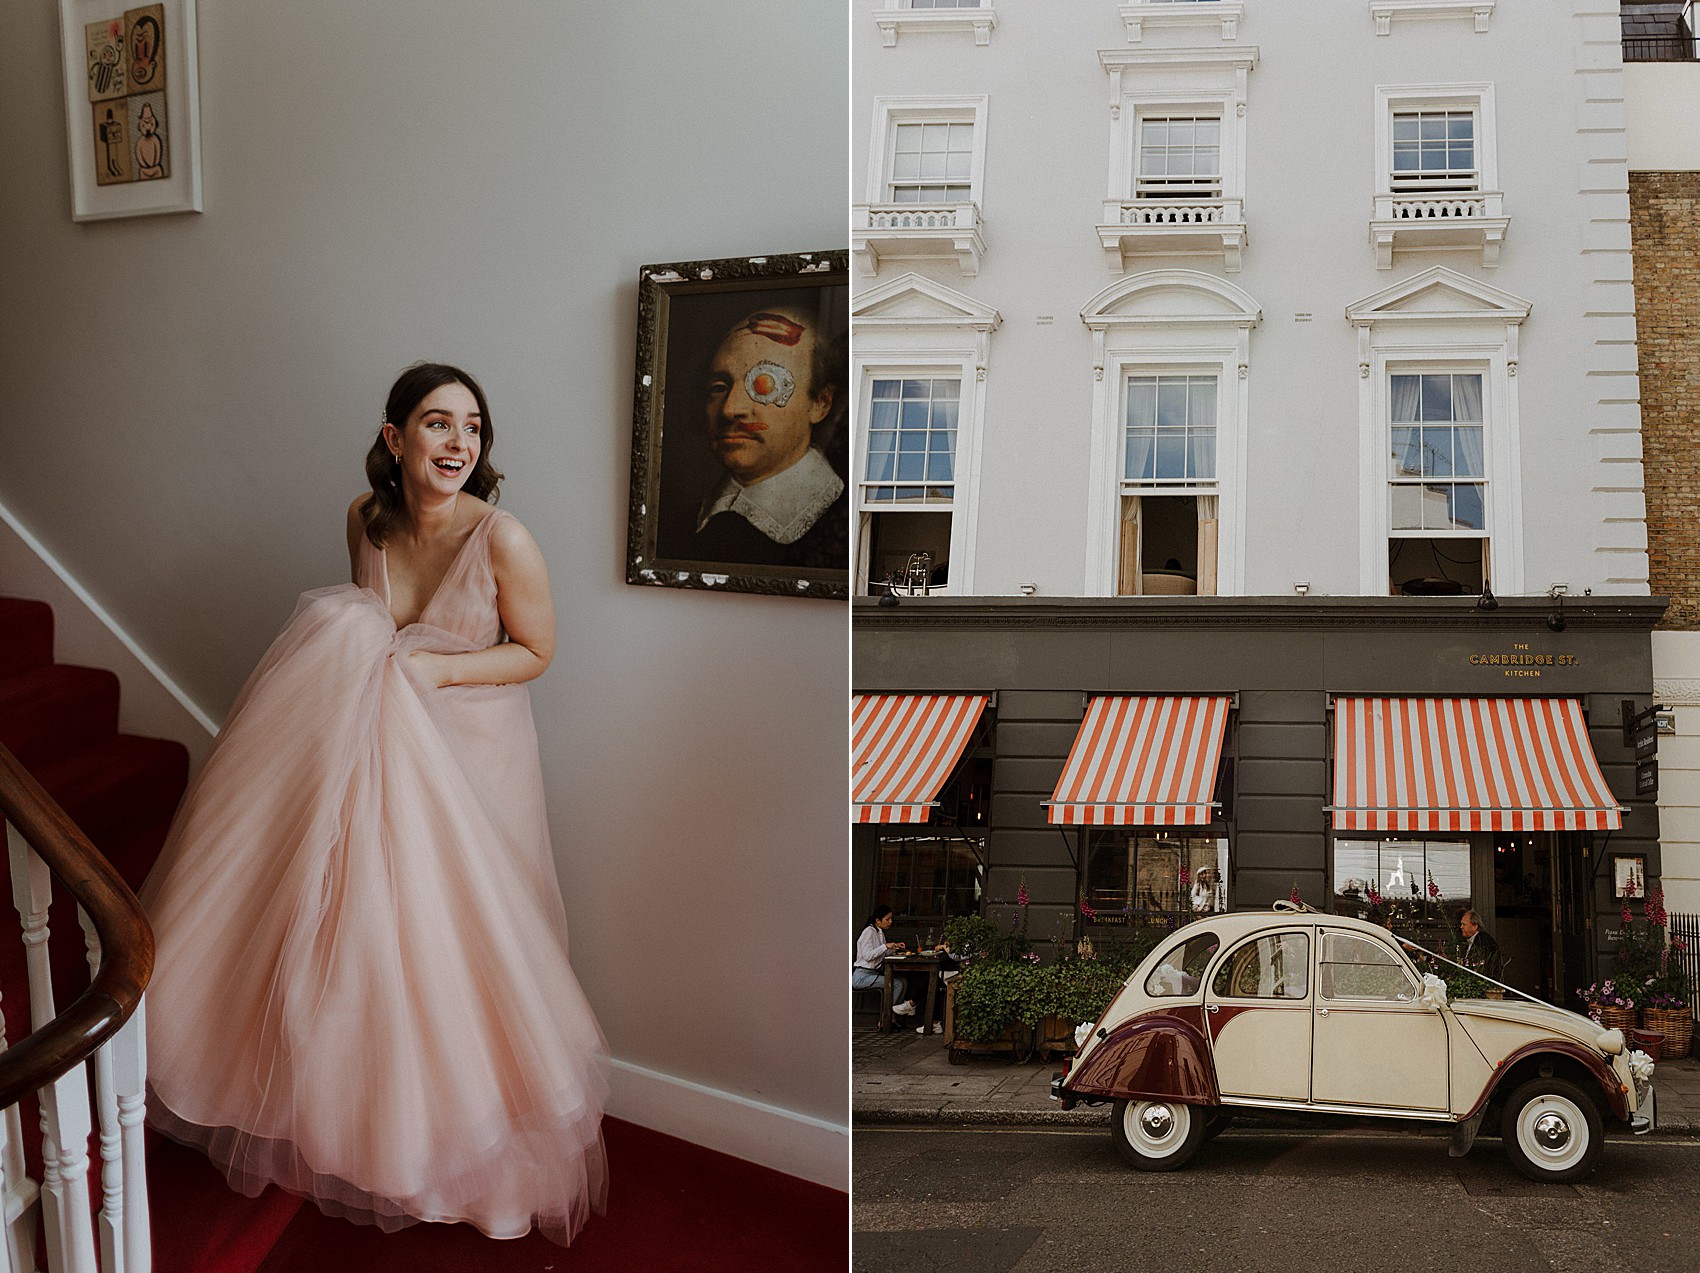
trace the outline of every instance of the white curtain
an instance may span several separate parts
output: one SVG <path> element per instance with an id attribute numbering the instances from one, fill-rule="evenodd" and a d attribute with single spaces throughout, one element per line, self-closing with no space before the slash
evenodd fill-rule
<path id="1" fill-rule="evenodd" d="M 1196 595 L 1216 595 L 1218 588 L 1218 512 L 1219 496 L 1201 495 L 1196 498 L 1198 523 L 1196 587 Z"/>
<path id="2" fill-rule="evenodd" d="M 1137 495 L 1123 495 L 1121 505 L 1121 519 L 1119 527 L 1119 546 L 1117 595 L 1139 595 L 1141 591 L 1141 498 Z"/>
<path id="3" fill-rule="evenodd" d="M 1416 375 L 1394 375 L 1392 379 L 1392 401 L 1391 420 L 1395 425 L 1413 423 L 1419 421 L 1420 389 L 1420 377 Z"/>
<path id="4" fill-rule="evenodd" d="M 1452 376 L 1453 396 L 1453 421 L 1460 423 L 1479 423 L 1483 421 L 1482 378 L 1479 374 Z"/>

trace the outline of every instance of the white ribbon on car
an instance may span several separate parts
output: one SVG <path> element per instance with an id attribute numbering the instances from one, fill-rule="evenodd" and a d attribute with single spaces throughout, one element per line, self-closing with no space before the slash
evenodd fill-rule
<path id="1" fill-rule="evenodd" d="M 1655 1066 L 1653 1061 L 1649 1054 L 1639 1050 L 1631 1050 L 1628 1056 L 1628 1064 L 1632 1077 L 1638 1086 L 1650 1082 Z"/>
<path id="2" fill-rule="evenodd" d="M 1436 1010 L 1446 1007 L 1448 1001 L 1446 985 L 1442 978 L 1432 973 L 1424 973 L 1422 980 L 1422 990 L 1419 996 L 1420 1002 Z"/>
<path id="3" fill-rule="evenodd" d="M 1087 1040 L 1091 1037 L 1095 1023 L 1091 1021 L 1086 1021 L 1078 1024 L 1073 1034 L 1077 1051 L 1084 1047 Z"/>

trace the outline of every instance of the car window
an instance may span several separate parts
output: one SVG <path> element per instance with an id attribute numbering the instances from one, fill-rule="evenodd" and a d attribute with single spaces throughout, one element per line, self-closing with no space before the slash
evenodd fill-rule
<path id="1" fill-rule="evenodd" d="M 1233 951 L 1218 969 L 1212 987 L 1213 993 L 1222 997 L 1303 1000 L 1308 994 L 1309 939 L 1302 933 L 1286 932 L 1256 938 Z"/>
<path id="2" fill-rule="evenodd" d="M 1164 955 L 1156 968 L 1148 977 L 1145 988 L 1147 995 L 1154 997 L 1188 996 L 1197 993 L 1206 967 L 1220 946 L 1219 940 L 1214 933 L 1202 933 L 1175 945 Z"/>
<path id="3" fill-rule="evenodd" d="M 1319 976 L 1321 994 L 1324 998 L 1408 1002 L 1416 997 L 1416 984 L 1390 950 L 1377 941 L 1355 934 L 1327 933 L 1322 938 L 1322 957 Z"/>

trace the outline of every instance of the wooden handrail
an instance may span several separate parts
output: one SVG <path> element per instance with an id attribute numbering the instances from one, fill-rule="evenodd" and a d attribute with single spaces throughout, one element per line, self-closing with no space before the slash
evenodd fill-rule
<path id="1" fill-rule="evenodd" d="M 8 751 L 0 745 L 0 811 L 88 914 L 99 936 L 102 961 L 90 986 L 46 1025 L 0 1053 L 0 1110 L 7 1107 L 82 1063 L 117 1031 L 137 1008 L 152 972 L 155 952 L 153 932 L 134 894 L 76 825 Z"/>

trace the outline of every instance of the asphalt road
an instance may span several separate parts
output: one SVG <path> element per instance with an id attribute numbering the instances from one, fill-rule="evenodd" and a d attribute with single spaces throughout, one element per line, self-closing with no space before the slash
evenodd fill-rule
<path id="1" fill-rule="evenodd" d="M 1106 1131 L 986 1129 L 858 1128 L 853 1139 L 853 1269 L 859 1273 L 1115 1273 L 1120 1270 L 1277 1270 L 1281 1273 L 1422 1273 L 1521 1273 L 1528 1269 L 1572 1273 L 1693 1273 L 1700 1265 L 1700 1139 L 1612 1139 L 1594 1176 L 1576 1185 L 1539 1185 L 1512 1170 L 1497 1140 L 1482 1139 L 1466 1159 L 1450 1159 L 1445 1138 L 1366 1132 L 1227 1131 L 1176 1173 L 1142 1173 L 1122 1165 Z"/>

